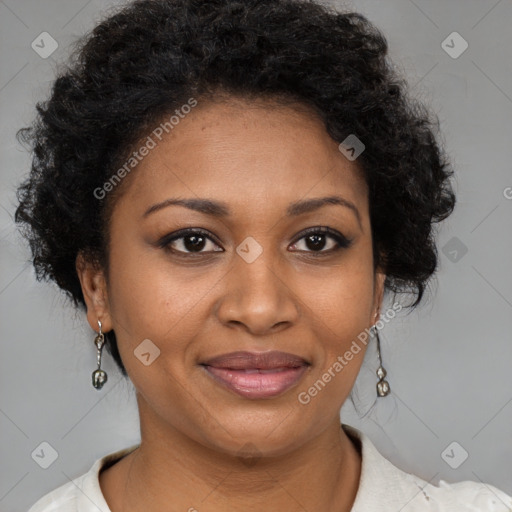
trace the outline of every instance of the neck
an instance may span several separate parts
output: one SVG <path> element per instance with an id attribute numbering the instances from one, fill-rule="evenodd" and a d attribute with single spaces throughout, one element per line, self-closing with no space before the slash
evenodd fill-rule
<path id="1" fill-rule="evenodd" d="M 155 421 L 142 421 L 149 418 L 147 414 L 141 414 L 141 446 L 102 474 L 101 485 L 112 512 L 141 512 L 147 510 L 168 510 L 170 505 L 176 510 L 220 512 L 225 510 L 274 511 L 335 510 L 339 512 L 349 512 L 355 499 L 359 483 L 361 468 L 361 456 L 357 448 L 341 427 L 339 419 L 335 418 L 321 434 L 307 443 L 281 456 L 268 457 L 258 454 L 252 457 L 233 456 L 208 448 L 189 437 L 180 431 Z M 109 490 L 116 488 L 118 496 Z"/>

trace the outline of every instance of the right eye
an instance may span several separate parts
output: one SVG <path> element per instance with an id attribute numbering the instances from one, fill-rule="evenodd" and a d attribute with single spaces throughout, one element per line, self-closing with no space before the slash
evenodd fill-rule
<path id="1" fill-rule="evenodd" d="M 197 254 L 224 251 L 221 248 L 212 250 L 202 250 L 206 247 L 208 247 L 208 242 L 214 246 L 219 247 L 207 231 L 197 228 L 188 228 L 165 236 L 158 244 L 160 247 L 172 252 L 180 254 Z"/>

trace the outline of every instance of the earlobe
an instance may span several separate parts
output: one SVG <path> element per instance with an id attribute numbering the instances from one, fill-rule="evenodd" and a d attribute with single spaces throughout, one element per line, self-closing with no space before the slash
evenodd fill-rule
<path id="1" fill-rule="evenodd" d="M 87 259 L 81 253 L 77 255 L 75 266 L 82 290 L 87 309 L 87 319 L 92 329 L 97 332 L 98 330 L 98 319 L 102 324 L 102 328 L 103 332 L 107 332 L 112 329 L 112 325 L 108 301 L 108 297 L 106 283 L 103 270 L 95 264 Z"/>

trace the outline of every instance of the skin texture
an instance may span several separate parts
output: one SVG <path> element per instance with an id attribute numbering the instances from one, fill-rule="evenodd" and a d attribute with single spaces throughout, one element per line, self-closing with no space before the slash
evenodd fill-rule
<path id="1" fill-rule="evenodd" d="M 367 187 L 355 162 L 348 161 L 328 135 L 322 122 L 306 109 L 233 98 L 226 102 L 201 102 L 137 165 L 114 209 L 110 226 L 111 246 L 108 284 L 101 270 L 78 258 L 77 268 L 87 306 L 88 323 L 96 331 L 99 318 L 105 332 L 115 329 L 123 362 L 136 389 L 141 425 L 141 447 L 99 475 L 101 488 L 112 511 L 175 510 L 221 511 L 234 510 L 323 510 L 350 511 L 357 491 L 362 461 L 356 447 L 340 427 L 339 410 L 349 394 L 364 358 L 364 348 L 306 406 L 298 402 L 297 394 L 308 389 L 348 349 L 359 333 L 376 322 L 383 295 L 384 273 L 374 273 Z M 296 386 L 277 397 L 255 400 L 244 398 L 216 383 L 198 363 L 214 356 L 238 350 L 278 350 L 299 355 L 312 364 Z M 232 214 L 220 219 L 180 206 L 169 206 L 142 217 L 147 208 L 169 198 L 205 198 L 226 203 Z M 202 228 L 212 234 L 199 253 L 189 254 L 182 238 L 171 245 L 184 253 L 182 257 L 156 245 L 159 239 L 184 227 Z M 328 253 L 337 242 L 327 235 L 324 248 L 310 249 L 299 235 L 305 228 L 327 226 L 354 240 L 350 246 Z M 341 196 L 356 206 L 360 221 L 350 208 L 330 204 L 292 218 L 285 214 L 290 202 L 333 195 Z M 132 352 L 146 338 L 160 349 L 160 356 L 147 367 Z M 242 259 L 235 249 L 250 235 L 264 250 L 251 264 Z M 240 458 L 241 451 L 253 451 L 258 455 L 249 463 Z"/>

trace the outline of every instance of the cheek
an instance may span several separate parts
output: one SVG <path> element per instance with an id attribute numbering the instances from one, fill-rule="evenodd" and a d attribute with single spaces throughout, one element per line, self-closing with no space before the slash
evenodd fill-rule
<path id="1" fill-rule="evenodd" d="M 216 272 L 194 273 L 181 271 L 166 261 L 159 251 L 147 251 L 129 246 L 125 241 L 117 240 L 117 245 L 112 244 L 109 295 L 109 301 L 120 352 L 127 368 L 132 365 L 125 357 L 132 358 L 134 349 L 144 340 L 148 339 L 167 355 L 171 355 L 169 362 L 182 362 L 186 346 L 196 335 L 207 318 L 207 295 L 212 286 L 219 278 Z"/>
<path id="2" fill-rule="evenodd" d="M 324 324 L 324 328 L 331 331 L 333 336 L 340 335 L 342 339 L 355 330 L 366 328 L 372 312 L 374 285 L 374 277 L 371 256 L 369 259 L 367 251 L 355 251 L 338 265 L 329 269 L 324 276 L 312 275 L 302 281 L 302 296 L 311 314 Z"/>
<path id="3" fill-rule="evenodd" d="M 317 357 L 315 368 L 311 376 L 298 392 L 299 404 L 309 403 L 314 405 L 308 410 L 310 414 L 326 414 L 326 411 L 332 411 L 336 415 L 346 400 L 359 373 L 370 337 L 368 332 L 373 302 L 373 276 L 368 269 L 355 266 L 340 273 L 338 278 L 327 281 L 322 293 L 310 294 L 310 324 L 313 329 L 317 347 L 316 353 Z"/>
<path id="4" fill-rule="evenodd" d="M 371 252 L 369 258 L 367 250 L 355 251 L 334 270 L 330 269 L 328 276 L 314 283 L 304 281 L 303 295 L 308 305 L 309 322 L 314 330 L 314 337 L 318 345 L 317 358 L 317 367 L 308 384 L 317 387 L 310 390 L 321 395 L 316 403 L 326 407 L 342 405 L 359 373 L 370 338 L 368 332 L 372 320 L 374 281 Z M 328 383 L 323 385 L 318 379 Z"/>

